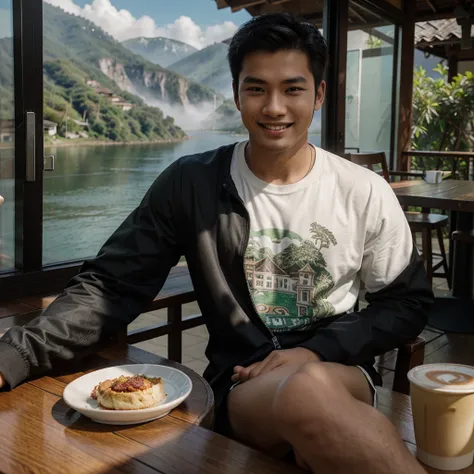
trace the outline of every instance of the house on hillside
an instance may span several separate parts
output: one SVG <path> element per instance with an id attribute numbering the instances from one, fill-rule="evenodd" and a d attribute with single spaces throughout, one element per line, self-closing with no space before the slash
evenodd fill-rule
<path id="1" fill-rule="evenodd" d="M 57 133 L 57 128 L 58 124 L 52 121 L 46 120 L 44 120 L 43 123 L 43 129 L 44 133 L 46 133 L 50 136 L 55 136 Z"/>
<path id="2" fill-rule="evenodd" d="M 121 110 L 124 111 L 128 111 L 134 108 L 135 106 L 136 105 L 131 103 L 124 101 L 113 104 L 123 109 Z"/>
<path id="3" fill-rule="evenodd" d="M 96 88 L 96 92 L 101 96 L 107 98 L 109 101 L 113 96 L 114 94 L 110 89 L 106 88 L 98 87 L 100 88 Z"/>
<path id="4" fill-rule="evenodd" d="M 135 107 L 135 104 L 130 103 L 126 101 L 121 97 L 116 95 L 112 95 L 109 99 L 110 102 L 114 105 L 120 108 L 121 108 L 122 111 L 126 111 L 130 110 Z"/>
<path id="5" fill-rule="evenodd" d="M 90 87 L 91 87 L 95 89 L 101 88 L 101 84 L 98 81 L 94 80 L 89 80 L 85 83 Z"/>

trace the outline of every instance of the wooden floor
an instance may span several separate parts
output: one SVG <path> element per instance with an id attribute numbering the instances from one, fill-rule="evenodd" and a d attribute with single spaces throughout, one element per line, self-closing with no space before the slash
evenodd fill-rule
<path id="1" fill-rule="evenodd" d="M 446 333 L 428 325 L 421 335 L 426 340 L 425 355 L 425 363 L 449 362 L 463 364 L 474 365 L 474 335 L 470 335 L 450 333 Z M 396 350 L 380 358 L 378 365 L 379 372 L 382 376 L 385 385 L 388 389 L 392 386 L 394 374 Z M 439 297 L 450 295 L 450 293 L 445 279 L 435 279 L 433 284 L 435 295 Z"/>

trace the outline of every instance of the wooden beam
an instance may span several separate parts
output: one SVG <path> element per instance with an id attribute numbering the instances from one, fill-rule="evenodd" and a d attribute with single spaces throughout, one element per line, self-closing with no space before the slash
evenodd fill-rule
<path id="1" fill-rule="evenodd" d="M 350 14 L 355 17 L 364 24 L 368 23 L 367 22 L 367 19 L 362 15 L 356 11 L 353 7 L 350 6 L 349 9 Z"/>
<path id="2" fill-rule="evenodd" d="M 435 13 L 437 13 L 437 9 L 436 8 L 431 0 L 426 0 L 427 3 L 433 11 Z"/>
<path id="3" fill-rule="evenodd" d="M 265 0 L 226 0 L 227 3 L 229 7 L 231 7 L 232 11 L 236 11 L 241 9 L 244 8 L 251 7 L 260 4 L 265 3 Z"/>
<path id="4" fill-rule="evenodd" d="M 329 151 L 342 156 L 345 146 L 345 107 L 346 85 L 347 39 L 349 8 L 349 0 L 340 0 L 336 2 L 332 0 L 325 0 L 323 12 L 323 30 L 328 46 L 330 59 L 325 77 L 327 86 L 326 91 L 326 98 L 322 112 L 322 147 Z"/>
<path id="5" fill-rule="evenodd" d="M 397 159 L 396 170 L 409 171 L 410 167 L 410 162 L 409 158 L 401 153 L 409 150 L 411 146 L 412 114 L 413 86 L 414 52 L 415 25 L 416 9 L 416 2 L 408 1 L 404 1 L 404 20 L 401 27 L 401 39 L 399 77 L 399 98 L 398 121 L 398 135 L 396 155 Z"/>
<path id="6" fill-rule="evenodd" d="M 454 9 L 450 9 L 448 10 L 439 10 L 435 13 L 428 13 L 420 14 L 416 16 L 416 22 L 431 21 L 446 19 L 455 18 Z"/>
<path id="7" fill-rule="evenodd" d="M 231 11 L 233 12 L 237 12 L 245 8 L 249 9 L 252 8 L 265 8 L 265 6 L 269 7 L 276 6 L 290 1 L 292 0 L 239 0 L 244 3 L 242 5 L 232 6 Z M 238 0 L 230 0 L 235 2 Z"/>

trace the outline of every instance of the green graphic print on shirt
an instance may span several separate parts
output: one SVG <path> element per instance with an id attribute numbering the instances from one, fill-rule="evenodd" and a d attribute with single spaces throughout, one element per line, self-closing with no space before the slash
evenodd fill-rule
<path id="1" fill-rule="evenodd" d="M 304 329 L 316 320 L 334 315 L 335 310 L 332 304 L 326 299 L 334 284 L 332 276 L 327 269 L 322 250 L 338 244 L 332 232 L 317 223 L 312 223 L 310 227 L 311 240 L 305 240 L 292 231 L 272 228 L 251 232 L 245 256 L 245 270 L 250 291 L 257 311 L 267 326 L 276 332 L 283 331 Z"/>

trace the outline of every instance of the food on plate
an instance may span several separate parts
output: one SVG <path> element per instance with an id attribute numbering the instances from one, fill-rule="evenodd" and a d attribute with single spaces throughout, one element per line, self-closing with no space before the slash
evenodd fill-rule
<path id="1" fill-rule="evenodd" d="M 166 395 L 162 378 L 158 377 L 148 377 L 144 375 L 123 376 L 110 380 L 105 380 L 96 385 L 91 393 L 91 397 L 97 400 L 101 407 L 109 409 L 120 410 L 135 410 L 153 407 L 165 399 Z"/>

